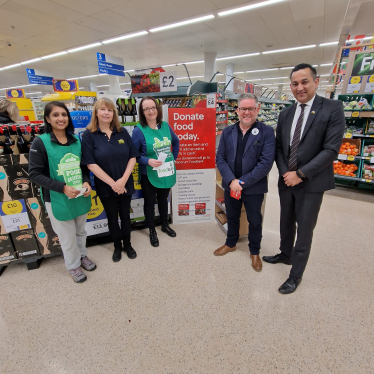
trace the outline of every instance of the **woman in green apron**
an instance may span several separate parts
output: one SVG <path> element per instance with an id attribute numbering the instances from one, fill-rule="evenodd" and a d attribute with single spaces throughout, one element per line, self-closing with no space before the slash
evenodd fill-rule
<path id="1" fill-rule="evenodd" d="M 154 222 L 156 195 L 161 221 L 161 230 L 171 237 L 175 237 L 177 233 L 168 225 L 168 199 L 170 188 L 174 186 L 176 182 L 176 177 L 175 160 L 177 159 L 179 150 L 179 140 L 169 124 L 162 120 L 162 109 L 156 100 L 153 97 L 147 96 L 141 100 L 139 107 L 139 124 L 133 129 L 132 139 L 135 146 L 139 151 L 141 155 L 137 160 L 140 166 L 140 180 L 144 201 L 144 212 L 147 225 L 150 231 L 150 242 L 152 246 L 158 247 L 159 243 Z"/>
<path id="2" fill-rule="evenodd" d="M 96 269 L 96 264 L 87 257 L 86 239 L 87 235 L 85 227 L 88 212 L 91 206 L 91 190 L 88 167 L 81 167 L 81 145 L 79 139 L 74 134 L 74 128 L 69 111 L 63 103 L 55 101 L 47 104 L 44 111 L 44 120 L 46 133 L 36 138 L 32 144 L 29 157 L 29 178 L 40 187 L 41 196 L 53 228 L 59 238 L 66 266 L 75 282 L 80 283 L 87 279 L 81 268 L 91 272 Z"/>

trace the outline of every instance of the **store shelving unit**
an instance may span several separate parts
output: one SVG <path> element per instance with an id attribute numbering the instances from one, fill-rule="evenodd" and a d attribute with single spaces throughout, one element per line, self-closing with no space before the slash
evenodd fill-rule
<path id="1" fill-rule="evenodd" d="M 343 144 L 346 139 L 356 139 L 360 140 L 359 147 L 360 145 L 359 154 L 357 155 L 347 155 L 339 154 L 336 162 L 340 161 L 346 164 L 355 163 L 358 167 L 358 169 L 355 177 L 335 174 L 335 180 L 337 184 L 346 186 L 374 191 L 374 177 L 369 177 L 364 172 L 365 165 L 367 165 L 374 170 L 374 154 L 369 154 L 364 152 L 366 146 L 374 146 L 374 120 L 373 99 L 374 95 L 371 94 L 369 104 L 371 108 L 360 110 L 355 110 L 348 107 L 345 101 L 346 130 L 342 142 Z M 344 102 L 348 96 L 363 96 L 358 94 L 353 95 L 339 95 L 338 99 Z"/>

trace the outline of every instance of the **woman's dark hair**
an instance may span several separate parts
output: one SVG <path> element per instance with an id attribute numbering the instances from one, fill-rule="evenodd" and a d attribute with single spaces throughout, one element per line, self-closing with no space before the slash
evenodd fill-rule
<path id="1" fill-rule="evenodd" d="M 69 133 L 74 134 L 74 127 L 72 119 L 69 111 L 65 105 L 64 103 L 57 101 L 53 101 L 48 103 L 45 107 L 44 112 L 44 116 L 45 132 L 48 133 L 52 132 L 52 127 L 50 123 L 49 124 L 46 117 L 49 117 L 52 111 L 55 106 L 62 108 L 67 112 L 68 120 L 68 125 L 66 129 L 64 130 Z"/>
<path id="2" fill-rule="evenodd" d="M 155 104 L 157 111 L 157 124 L 161 123 L 162 119 L 162 108 L 156 100 L 156 99 L 150 96 L 147 96 L 143 97 L 139 105 L 139 120 L 140 124 L 144 127 L 148 126 L 146 118 L 144 114 L 143 107 L 143 102 L 146 100 L 152 100 Z"/>

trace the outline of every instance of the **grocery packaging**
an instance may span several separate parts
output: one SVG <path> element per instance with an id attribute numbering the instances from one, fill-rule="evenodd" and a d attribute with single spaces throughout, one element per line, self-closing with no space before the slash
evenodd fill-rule
<path id="1" fill-rule="evenodd" d="M 360 146 L 359 143 L 352 143 L 347 141 L 343 141 L 343 142 L 340 149 L 339 154 L 351 155 L 355 156 L 358 155 L 360 150 L 359 151 Z"/>

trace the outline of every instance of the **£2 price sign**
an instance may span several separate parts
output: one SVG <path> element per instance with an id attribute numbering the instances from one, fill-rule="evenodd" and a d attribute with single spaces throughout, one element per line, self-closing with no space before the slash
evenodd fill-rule
<path id="1" fill-rule="evenodd" d="M 166 72 L 160 72 L 160 92 L 164 92 L 177 91 L 177 75 L 176 71 L 168 71 Z"/>

